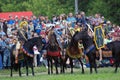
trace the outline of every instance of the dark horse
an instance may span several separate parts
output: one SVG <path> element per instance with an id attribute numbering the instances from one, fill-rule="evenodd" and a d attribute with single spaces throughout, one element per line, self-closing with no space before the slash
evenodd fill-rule
<path id="1" fill-rule="evenodd" d="M 26 74 L 28 77 L 28 66 L 30 66 L 32 70 L 32 75 L 34 75 L 33 62 L 33 58 L 34 54 L 33 51 L 33 46 L 36 45 L 39 51 L 41 50 L 42 46 L 42 38 L 40 37 L 35 37 L 33 38 L 28 40 L 23 44 L 18 53 L 21 54 L 19 53 L 23 53 L 23 57 L 24 55 L 23 60 L 24 61 L 26 68 Z M 12 71 L 15 66 L 18 70 L 19 68 L 19 76 L 21 76 L 21 63 L 19 60 L 18 63 L 15 63 L 15 55 L 13 54 L 15 50 L 15 46 L 13 46 L 11 52 L 11 77 L 12 75 Z M 19 54 L 18 57 L 19 59 Z"/>
<path id="2" fill-rule="evenodd" d="M 93 39 L 89 36 L 87 31 L 83 30 L 84 31 L 78 32 L 73 36 L 75 42 L 77 42 L 82 41 L 82 42 L 84 49 L 84 54 L 86 54 L 89 60 L 90 66 L 90 73 L 92 73 L 92 68 L 94 67 L 96 73 L 97 73 L 97 69 L 96 60 L 96 47 L 95 47 Z"/>
<path id="3" fill-rule="evenodd" d="M 109 48 L 112 52 L 112 57 L 114 58 L 115 62 L 114 61 L 115 67 L 115 73 L 116 73 L 120 63 L 120 41 L 114 41 L 107 44 L 108 50 Z"/>
<path id="4" fill-rule="evenodd" d="M 48 35 L 48 41 L 49 39 L 47 49 L 47 54 L 48 68 L 48 74 L 50 74 L 50 67 L 51 67 L 51 74 L 53 74 L 53 59 L 55 63 L 56 73 L 57 75 L 58 73 L 58 68 L 57 67 L 58 65 L 60 57 L 61 59 L 60 48 L 58 44 L 56 34 L 52 31 L 50 31 Z M 51 65 L 51 66 L 50 66 L 50 65 Z"/>
<path id="5" fill-rule="evenodd" d="M 73 73 L 73 59 L 78 59 L 82 67 L 82 73 L 84 73 L 84 71 L 83 64 L 81 60 L 82 56 L 82 50 L 79 46 L 78 43 L 79 42 L 74 40 L 75 35 L 71 38 L 71 41 L 69 43 L 67 48 L 66 49 L 65 60 L 64 58 L 63 64 L 64 68 L 63 66 L 63 72 L 65 72 L 64 69 L 66 66 L 66 62 L 69 57 L 71 69 L 71 73 Z M 74 33 L 76 34 L 78 33 Z"/>

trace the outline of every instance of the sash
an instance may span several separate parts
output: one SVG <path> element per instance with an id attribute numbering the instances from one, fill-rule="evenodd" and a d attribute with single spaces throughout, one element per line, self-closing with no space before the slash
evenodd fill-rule
<path id="1" fill-rule="evenodd" d="M 96 46 L 93 45 L 89 46 L 85 51 L 84 49 L 84 53 L 85 55 L 94 49 L 96 48 L 94 47 Z"/>

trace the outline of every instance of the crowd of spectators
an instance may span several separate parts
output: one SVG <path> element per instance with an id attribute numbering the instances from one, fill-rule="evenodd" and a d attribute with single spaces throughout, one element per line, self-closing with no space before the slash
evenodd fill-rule
<path id="1" fill-rule="evenodd" d="M 87 25 L 85 24 L 90 24 L 91 26 L 91 28 L 94 32 L 94 27 L 101 25 L 104 31 L 106 37 L 105 38 L 105 44 L 110 40 L 114 41 L 115 40 L 120 40 L 120 26 L 113 24 L 109 21 L 106 20 L 102 14 L 97 13 L 93 16 L 87 16 L 86 17 L 85 12 L 81 11 L 83 12 L 81 12 L 77 14 L 73 15 L 73 13 L 69 13 L 68 15 L 64 14 L 57 15 L 53 15 L 51 19 L 50 20 L 48 16 L 40 15 L 37 17 L 34 15 L 29 18 L 26 16 L 21 16 L 21 18 L 18 18 L 17 15 L 15 16 L 10 15 L 9 18 L 9 20 L 3 19 L 0 18 L 0 69 L 5 68 L 8 66 L 12 66 L 10 64 L 10 53 L 11 47 L 17 43 L 18 39 L 17 30 L 21 28 L 22 28 L 26 31 L 27 35 L 27 39 L 29 39 L 40 35 L 45 40 L 45 44 L 46 44 L 48 40 L 47 36 L 47 32 L 49 32 L 49 29 L 54 26 L 54 27 L 58 34 L 61 38 L 62 40 L 59 41 L 65 41 L 65 39 L 68 35 L 66 31 L 66 28 L 70 29 L 69 30 L 73 29 L 75 31 L 80 31 L 82 29 L 89 29 Z M 41 62 L 45 63 L 45 64 L 47 68 L 47 63 L 46 58 L 42 54 L 46 53 L 46 51 L 43 47 L 43 50 L 39 52 L 37 50 L 35 53 L 36 55 L 34 60 L 35 65 L 33 66 L 37 66 L 41 65 Z M 91 30 L 89 32 L 92 37 L 92 33 Z M 23 28 L 24 25 L 28 26 L 25 28 Z M 34 45 L 34 49 L 36 50 L 36 48 Z M 24 22 L 26 23 L 23 23 Z"/>

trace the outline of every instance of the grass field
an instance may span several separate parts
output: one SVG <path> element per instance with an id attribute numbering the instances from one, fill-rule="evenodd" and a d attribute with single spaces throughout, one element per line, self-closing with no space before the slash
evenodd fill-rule
<path id="1" fill-rule="evenodd" d="M 0 80 L 120 80 L 120 73 L 118 68 L 118 73 L 114 73 L 114 68 L 110 67 L 104 68 L 98 68 L 98 73 L 96 74 L 95 72 L 92 74 L 89 73 L 89 68 L 85 68 L 85 74 L 81 74 L 81 69 L 75 69 L 74 67 L 74 73 L 72 74 L 70 74 L 70 69 L 67 69 L 67 72 L 64 74 L 60 74 L 56 75 L 56 74 L 49 75 L 47 74 L 47 70 L 43 67 L 37 67 L 39 68 L 35 68 L 35 76 L 32 76 L 30 72 L 29 76 L 26 76 L 25 73 L 25 69 L 22 69 L 22 75 L 23 73 L 22 77 L 19 77 L 18 72 L 14 72 L 14 73 L 13 77 L 8 76 L 10 75 L 10 70 L 0 70 Z M 29 71 L 31 72 L 30 68 Z"/>

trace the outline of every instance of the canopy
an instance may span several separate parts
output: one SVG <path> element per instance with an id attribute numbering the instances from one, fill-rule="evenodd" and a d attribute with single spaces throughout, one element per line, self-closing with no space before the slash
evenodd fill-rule
<path id="1" fill-rule="evenodd" d="M 0 17 L 1 19 L 5 19 L 8 20 L 10 15 L 11 16 L 14 18 L 17 17 L 19 18 L 24 17 L 28 17 L 29 18 L 33 15 L 32 11 L 26 11 L 22 12 L 4 12 L 0 13 Z"/>

